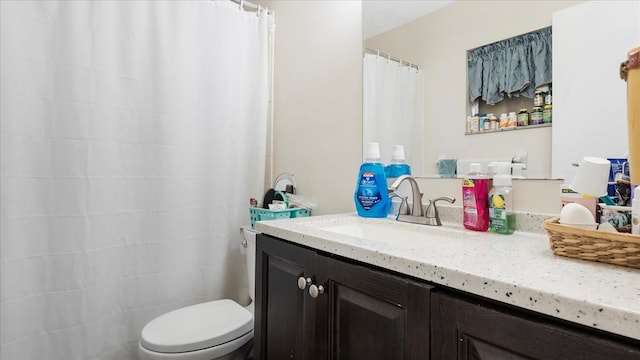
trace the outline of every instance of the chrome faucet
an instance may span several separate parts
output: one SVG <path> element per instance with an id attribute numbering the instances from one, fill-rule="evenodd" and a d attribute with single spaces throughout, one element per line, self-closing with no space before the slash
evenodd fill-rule
<path id="1" fill-rule="evenodd" d="M 411 184 L 412 202 L 411 210 L 409 211 L 408 201 L 407 197 L 402 197 L 402 202 L 398 213 L 395 220 L 399 221 L 420 224 L 427 224 L 427 220 L 423 215 L 422 196 L 423 196 L 415 179 L 408 175 L 402 175 L 396 179 L 392 185 L 388 189 L 392 196 L 399 196 L 394 193 L 400 186 L 403 181 L 407 181 Z"/>
<path id="2" fill-rule="evenodd" d="M 442 225 L 437 208 L 436 203 L 438 201 L 447 201 L 450 203 L 455 203 L 455 198 L 448 196 L 444 196 L 431 200 L 430 198 L 426 212 L 425 217 L 427 221 L 427 225 L 438 226 Z"/>
<path id="3" fill-rule="evenodd" d="M 411 211 L 407 216 L 418 217 L 423 217 L 422 198 L 422 194 L 421 194 L 417 183 L 414 178 L 408 175 L 402 175 L 395 180 L 393 184 L 388 187 L 389 192 L 393 194 L 398 189 L 402 182 L 406 180 L 410 183 L 412 191 L 412 200 L 413 202 Z M 402 205 L 406 204 L 406 197 L 401 197 L 403 201 Z M 402 210 L 398 214 L 405 215 Z M 394 194 L 397 196 L 399 194 Z M 401 204 L 401 208 L 403 207 Z"/>
<path id="4" fill-rule="evenodd" d="M 442 226 L 436 206 L 436 202 L 442 200 L 447 201 L 451 203 L 455 202 L 455 198 L 446 196 L 430 200 L 426 213 L 423 213 L 422 198 L 423 194 L 421 193 L 418 185 L 415 179 L 408 175 L 402 175 L 395 180 L 388 188 L 390 198 L 391 197 L 400 197 L 402 201 L 399 212 L 396 217 L 397 222 L 398 221 L 427 225 Z M 411 212 L 409 210 L 407 197 L 403 197 L 395 193 L 405 179 L 410 182 L 412 194 L 412 202 Z"/>

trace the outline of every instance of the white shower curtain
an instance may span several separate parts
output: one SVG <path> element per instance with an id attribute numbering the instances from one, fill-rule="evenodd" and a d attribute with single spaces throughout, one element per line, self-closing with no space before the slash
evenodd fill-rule
<path id="1" fill-rule="evenodd" d="M 0 99 L 0 200 L 0 326 L 0 359 L 137 359 L 137 343 L 142 327 L 157 315 L 182 306 L 225 297 L 247 302 L 239 227 L 249 223 L 248 199 L 263 194 L 270 84 L 270 32 L 273 16 L 243 11 L 229 1 L 0 1 Z"/>
<path id="2" fill-rule="evenodd" d="M 414 175 L 424 175 L 423 137 L 424 119 L 423 77 L 421 71 L 374 54 L 365 54 L 364 58 L 363 73 L 363 145 L 372 142 L 379 142 L 383 164 L 389 164 L 393 145 L 403 145 L 405 150 L 405 157 Z"/>

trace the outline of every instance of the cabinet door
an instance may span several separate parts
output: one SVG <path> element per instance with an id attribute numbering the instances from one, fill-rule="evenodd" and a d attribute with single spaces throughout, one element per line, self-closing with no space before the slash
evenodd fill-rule
<path id="1" fill-rule="evenodd" d="M 314 359 L 310 344 L 315 341 L 315 301 L 310 301 L 307 289 L 301 290 L 298 286 L 298 278 L 313 277 L 315 252 L 265 235 L 260 234 L 257 239 L 256 252 L 256 277 L 254 341 L 254 351 L 256 359 L 271 360 L 296 359 Z"/>
<path id="2" fill-rule="evenodd" d="M 429 359 L 429 313 L 430 309 L 429 296 L 430 286 L 361 266 L 319 256 L 317 261 L 324 265 L 319 267 L 326 270 L 326 274 L 318 273 L 318 278 L 325 279 L 327 313 L 329 331 L 328 336 L 330 359 L 352 360 Z"/>
<path id="3" fill-rule="evenodd" d="M 432 302 L 431 331 L 432 358 L 445 360 L 458 359 L 522 359 L 567 360 L 574 359 L 607 360 L 640 359 L 640 348 L 633 345 L 601 338 L 592 333 L 541 320 L 526 318 L 473 301 L 434 292 L 431 298 Z"/>

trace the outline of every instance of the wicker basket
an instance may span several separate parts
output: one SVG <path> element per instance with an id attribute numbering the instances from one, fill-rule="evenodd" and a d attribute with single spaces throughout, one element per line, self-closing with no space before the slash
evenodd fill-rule
<path id="1" fill-rule="evenodd" d="M 551 249 L 553 250 L 554 254 L 564 256 L 625 266 L 636 268 L 640 268 L 640 236 L 622 233 L 613 233 L 594 230 L 589 230 L 577 228 L 559 224 L 559 219 L 557 217 L 544 221 L 543 226 L 547 231 L 549 237 Z"/>

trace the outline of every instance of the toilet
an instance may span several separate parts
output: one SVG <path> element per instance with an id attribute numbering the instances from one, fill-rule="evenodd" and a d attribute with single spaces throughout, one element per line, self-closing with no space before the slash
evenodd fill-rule
<path id="1" fill-rule="evenodd" d="M 253 308 L 255 277 L 255 258 L 256 232 L 249 227 L 241 227 L 243 241 L 242 246 L 246 248 L 245 254 L 249 284 L 249 292 L 251 303 L 245 308 L 229 298 L 194 305 L 178 309 L 162 315 L 149 322 L 142 330 L 138 348 L 139 357 L 143 360 L 242 360 L 247 359 L 252 350 L 253 328 Z"/>

